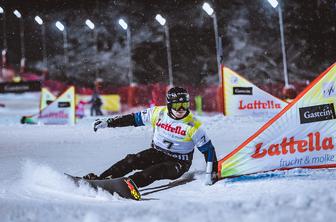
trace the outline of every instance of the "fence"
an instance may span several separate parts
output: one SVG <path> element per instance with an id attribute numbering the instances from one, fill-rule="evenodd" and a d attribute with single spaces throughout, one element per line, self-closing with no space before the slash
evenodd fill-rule
<path id="1" fill-rule="evenodd" d="M 156 84 L 152 84 L 129 86 L 114 87 L 102 85 L 99 90 L 100 94 L 116 94 L 120 95 L 122 107 L 122 111 L 138 106 L 143 106 L 148 107 L 152 105 L 165 105 L 166 101 L 166 93 L 169 85 L 157 83 Z M 195 110 L 195 96 L 201 96 L 202 100 L 202 110 L 206 112 L 223 112 L 223 105 L 222 88 L 217 85 L 198 86 L 184 85 L 190 94 L 191 102 L 191 109 Z M 281 99 L 293 98 L 306 87 L 306 83 L 299 83 L 293 83 L 294 87 L 284 91 L 282 83 L 269 83 L 259 86 L 260 88 Z M 43 86 L 48 87 L 53 92 L 61 92 L 67 88 L 66 85 L 57 81 L 48 80 L 44 81 Z M 90 95 L 94 92 L 92 88 L 76 87 L 76 94 Z"/>

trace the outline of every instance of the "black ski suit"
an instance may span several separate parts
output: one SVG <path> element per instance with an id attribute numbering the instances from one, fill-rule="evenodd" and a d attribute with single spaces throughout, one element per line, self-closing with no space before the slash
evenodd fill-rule
<path id="1" fill-rule="evenodd" d="M 151 147 L 136 154 L 129 154 L 123 159 L 113 165 L 99 176 L 100 179 L 107 178 L 114 178 L 121 177 L 126 175 L 134 170 L 140 170 L 129 176 L 135 183 L 139 187 L 147 186 L 157 180 L 166 179 L 176 179 L 178 178 L 188 171 L 192 163 L 193 154 L 194 150 L 186 154 L 182 154 L 171 152 L 156 145 L 153 140 Z M 141 118 L 141 112 L 138 113 L 125 115 L 107 119 L 108 127 L 140 126 L 143 125 Z M 198 148 L 204 155 L 206 161 L 210 161 L 213 162 L 213 172 L 217 172 L 217 157 L 213 145 L 209 139 L 205 144 Z M 172 131 L 173 128 L 166 126 L 165 129 Z M 159 118 L 155 125 L 156 127 L 160 120 Z"/>

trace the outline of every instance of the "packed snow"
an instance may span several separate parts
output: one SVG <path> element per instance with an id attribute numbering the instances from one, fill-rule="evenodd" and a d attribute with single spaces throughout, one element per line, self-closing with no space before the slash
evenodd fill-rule
<path id="1" fill-rule="evenodd" d="M 151 128 L 141 127 L 112 128 L 93 132 L 92 125 L 94 117 L 86 117 L 73 126 L 20 125 L 20 116 L 37 113 L 38 101 L 38 94 L 20 95 L 0 95 L 0 102 L 6 105 L 0 109 L 0 222 L 23 221 L 72 221 L 90 222 L 119 221 L 123 222 L 134 221 L 162 222 L 167 221 L 274 221 L 334 221 L 336 205 L 336 172 L 332 169 L 310 170 L 298 169 L 253 175 L 221 180 L 209 187 L 203 184 L 203 174 L 195 173 L 196 180 L 180 186 L 143 196 L 144 201 L 127 200 L 102 190 L 96 191 L 86 185 L 78 187 L 63 174 L 66 173 L 82 176 L 90 172 L 98 174 L 129 153 L 135 153 L 149 147 L 152 132 Z M 223 157 L 256 131 L 267 119 L 244 117 L 226 117 L 212 114 L 198 117 L 203 121 L 216 149 L 218 158 Z M 204 157 L 196 149 L 192 168 L 183 177 L 193 172 L 201 172 L 205 169 Z M 149 188 L 170 183 L 169 179 L 150 184 Z"/>

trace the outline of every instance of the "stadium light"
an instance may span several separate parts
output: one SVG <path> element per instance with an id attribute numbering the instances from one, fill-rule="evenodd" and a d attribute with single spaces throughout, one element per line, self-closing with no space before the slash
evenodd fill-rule
<path id="1" fill-rule="evenodd" d="M 0 6 L 0 14 L 3 14 L 4 13 L 4 9 Z"/>
<path id="2" fill-rule="evenodd" d="M 274 9 L 275 8 L 278 6 L 278 1 L 276 0 L 267 0 L 271 5 Z"/>
<path id="3" fill-rule="evenodd" d="M 40 25 L 44 24 L 43 23 L 43 21 L 39 16 L 35 16 L 35 18 L 34 18 L 36 22 Z"/>
<path id="4" fill-rule="evenodd" d="M 171 54 L 170 41 L 169 28 L 165 18 L 163 17 L 159 14 L 158 13 L 155 17 L 156 21 L 162 26 L 164 27 L 165 35 L 166 39 L 165 43 L 166 43 L 167 52 L 168 68 L 168 73 L 169 79 L 168 77 L 169 85 L 170 89 L 173 85 L 173 81 L 172 64 Z"/>
<path id="5" fill-rule="evenodd" d="M 163 27 L 166 23 L 166 19 L 164 18 L 159 14 L 158 13 L 155 17 L 155 18 Z"/>
<path id="6" fill-rule="evenodd" d="M 216 53 L 217 66 L 218 78 L 218 82 L 220 85 L 221 77 L 221 66 L 220 55 L 221 47 L 220 40 L 218 32 L 218 26 L 216 13 L 215 13 L 213 8 L 206 2 L 202 5 L 202 8 L 213 20 L 214 31 L 215 35 Z"/>
<path id="7" fill-rule="evenodd" d="M 283 61 L 283 69 L 284 75 L 285 87 L 289 87 L 288 73 L 287 68 L 287 63 L 286 54 L 285 41 L 283 23 L 282 10 L 280 5 L 277 0 L 267 0 L 271 5 L 274 8 L 278 8 L 279 26 L 280 30 L 281 44 L 282 53 Z"/>
<path id="8" fill-rule="evenodd" d="M 15 9 L 13 12 L 14 15 L 18 18 L 19 18 L 20 26 L 20 36 L 21 54 L 20 71 L 21 73 L 24 72 L 25 68 L 25 51 L 24 34 L 24 26 L 23 19 L 21 13 L 17 10 Z"/>
<path id="9" fill-rule="evenodd" d="M 43 48 L 42 47 L 43 61 L 43 65 L 45 70 L 47 70 L 47 60 L 46 45 L 46 41 L 45 26 L 43 21 L 41 17 L 39 16 L 35 16 L 35 18 L 34 18 L 36 22 L 40 25 L 41 25 L 42 44 Z"/>
<path id="10" fill-rule="evenodd" d="M 121 27 L 125 30 L 127 30 L 128 26 L 126 22 L 122 19 L 118 19 L 120 20 L 118 22 Z"/>
<path id="11" fill-rule="evenodd" d="M 18 18 L 21 18 L 22 17 L 21 13 L 17 10 L 15 10 L 13 11 L 14 15 Z"/>
<path id="12" fill-rule="evenodd" d="M 85 22 L 85 23 L 92 31 L 95 27 L 95 26 L 93 22 L 89 19 L 88 18 Z"/>
<path id="13" fill-rule="evenodd" d="M 214 13 L 214 11 L 212 7 L 207 3 L 204 3 L 202 6 L 203 10 L 210 16 Z"/>
<path id="14" fill-rule="evenodd" d="M 126 30 L 127 40 L 127 45 L 129 56 L 129 66 L 128 75 L 130 86 L 132 86 L 134 85 L 133 78 L 133 68 L 132 57 L 131 40 L 131 31 L 127 24 L 123 19 L 119 19 L 118 22 L 121 27 L 125 30 Z"/>
<path id="15" fill-rule="evenodd" d="M 67 46 L 68 48 L 67 37 L 67 30 L 66 30 L 64 25 L 60 22 L 58 20 L 55 24 L 58 29 L 63 32 L 63 41 L 64 55 L 64 59 L 65 67 L 69 61 L 68 57 Z"/>
<path id="16" fill-rule="evenodd" d="M 58 29 L 63 32 L 65 29 L 64 25 L 62 23 L 58 21 L 55 23 L 55 24 Z"/>

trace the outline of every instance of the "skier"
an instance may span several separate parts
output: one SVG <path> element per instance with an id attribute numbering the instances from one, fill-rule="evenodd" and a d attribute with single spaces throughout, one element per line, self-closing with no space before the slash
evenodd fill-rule
<path id="1" fill-rule="evenodd" d="M 130 154 L 115 164 L 98 176 L 91 172 L 82 178 L 91 180 L 115 178 L 122 177 L 134 170 L 141 170 L 129 176 L 135 183 L 139 187 L 147 186 L 157 180 L 164 179 L 177 179 L 190 169 L 192 162 L 194 149 L 195 145 L 204 155 L 206 163 L 206 169 L 205 184 L 210 185 L 217 179 L 217 159 L 214 147 L 206 133 L 202 123 L 193 116 L 189 109 L 190 104 L 188 92 L 184 89 L 179 87 L 173 87 L 168 92 L 166 97 L 167 101 L 167 106 L 155 106 L 144 111 L 106 119 L 97 119 L 94 123 L 94 132 L 101 128 L 112 127 L 139 126 L 150 125 L 154 128 L 154 132 L 151 147 L 136 154 Z"/>

